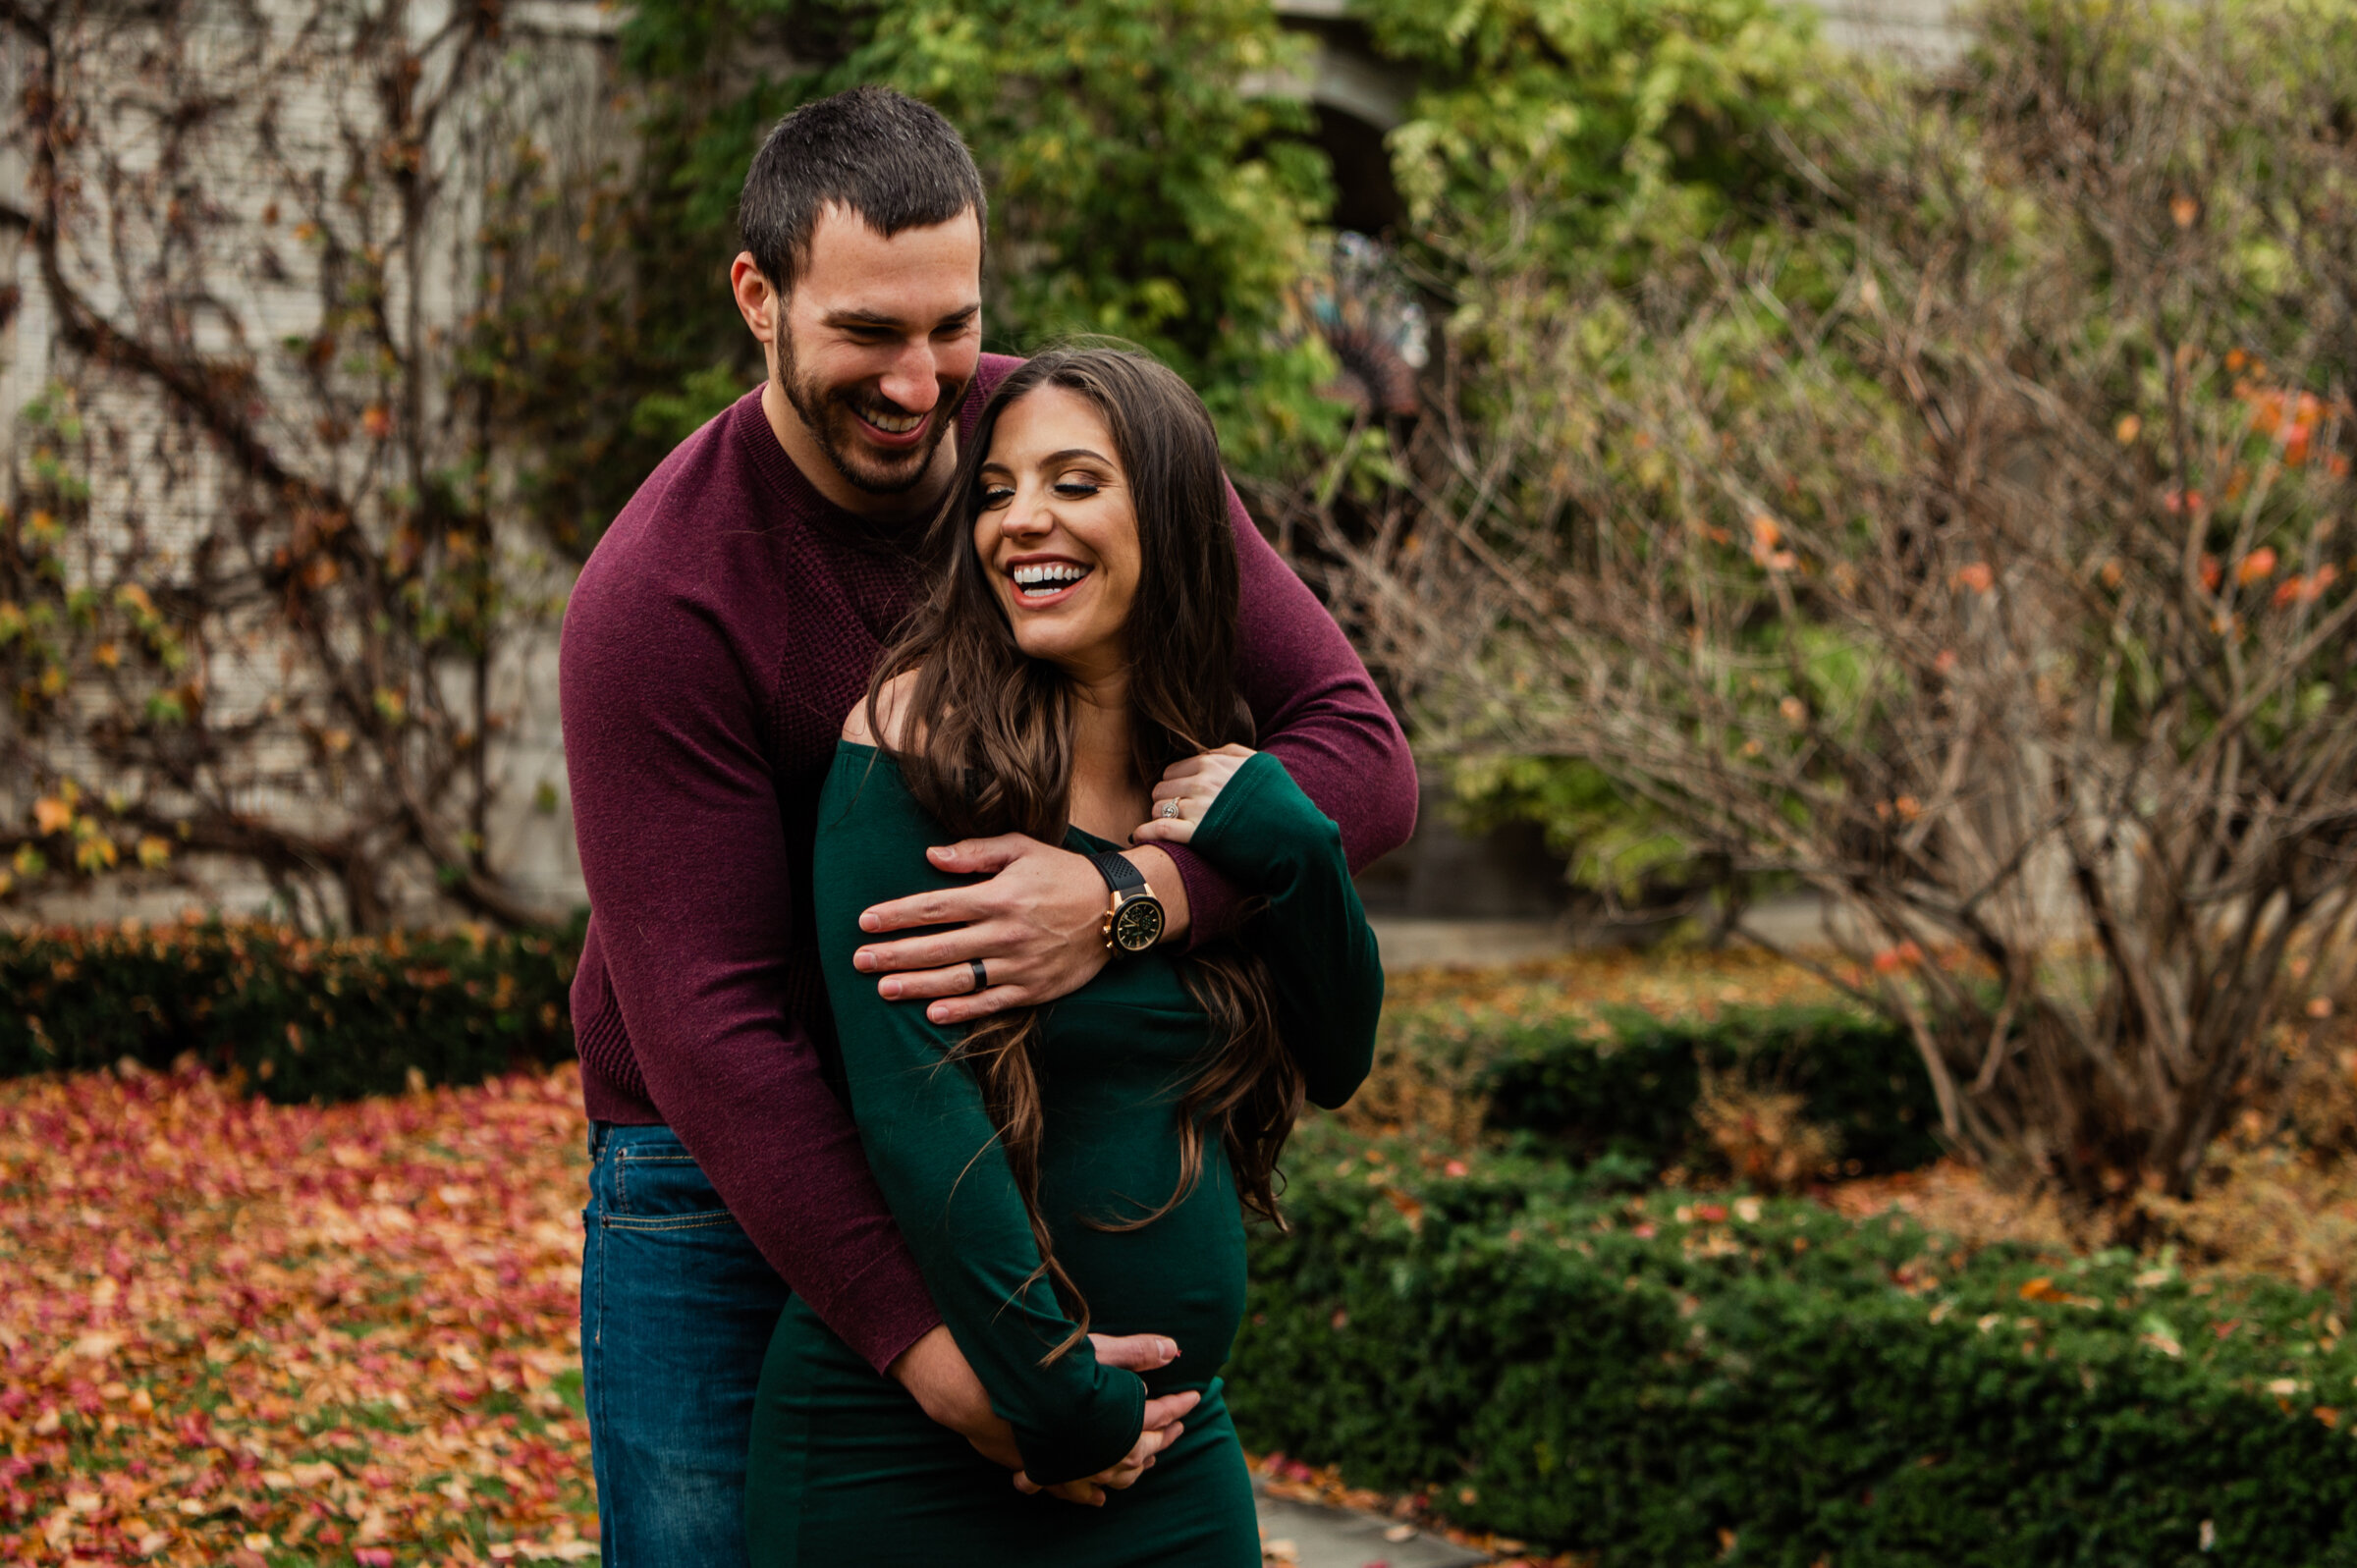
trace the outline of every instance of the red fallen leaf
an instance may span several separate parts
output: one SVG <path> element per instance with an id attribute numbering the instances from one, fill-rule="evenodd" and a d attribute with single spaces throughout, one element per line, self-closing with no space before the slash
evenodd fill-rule
<path id="1" fill-rule="evenodd" d="M 361 1568 L 393 1568 L 394 1557 L 390 1549 L 382 1547 L 357 1547 L 353 1553 L 355 1561 Z"/>
<path id="2" fill-rule="evenodd" d="M 1893 947 L 1878 950 L 1873 956 L 1873 965 L 1878 973 L 1891 973 L 1921 965 L 1925 959 L 1924 951 L 1918 944 L 1911 940 L 1905 940 Z"/>
<path id="3" fill-rule="evenodd" d="M 1725 1206 L 1714 1204 L 1704 1204 L 1696 1207 L 1694 1213 L 1698 1218 L 1707 1222 L 1723 1222 L 1727 1218 L 1728 1211 Z"/>
<path id="4" fill-rule="evenodd" d="M 1387 1184 L 1382 1189 L 1383 1196 L 1401 1217 L 1412 1232 L 1419 1229 L 1424 1211 L 1423 1203 L 1401 1189 Z"/>

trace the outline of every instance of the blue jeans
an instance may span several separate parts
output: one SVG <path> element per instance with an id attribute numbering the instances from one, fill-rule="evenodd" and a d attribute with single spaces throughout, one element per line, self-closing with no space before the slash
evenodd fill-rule
<path id="1" fill-rule="evenodd" d="M 581 1345 L 603 1568 L 741 1568 L 745 1564 L 744 1494 L 748 1441 L 756 1391 L 772 1331 L 792 1294 L 729 1213 L 695 1162 L 668 1127 L 602 1124 L 592 1124 L 581 1291 Z"/>

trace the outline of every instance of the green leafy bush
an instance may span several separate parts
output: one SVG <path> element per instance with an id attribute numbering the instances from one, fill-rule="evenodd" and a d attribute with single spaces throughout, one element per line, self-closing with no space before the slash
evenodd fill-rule
<path id="1" fill-rule="evenodd" d="M 521 1062 L 555 1062 L 575 1052 L 566 1001 L 580 933 L 397 935 L 376 939 L 314 940 L 267 925 L 210 923 L 176 927 L 0 932 L 0 1076 L 108 1066 L 126 1057 L 159 1068 L 188 1052 L 215 1070 L 240 1073 L 263 1095 L 282 1102 L 346 1100 L 429 1083 L 470 1083 Z"/>
<path id="2" fill-rule="evenodd" d="M 1606 1012 L 1610 1033 L 1602 1037 L 1572 1026 L 1543 1023 L 1513 1026 L 1475 1082 L 1489 1102 L 1488 1123 L 1496 1130 L 1533 1132 L 1584 1161 L 1611 1156 L 1658 1169 L 1690 1156 L 1696 1139 L 1695 1112 L 1707 1073 L 1725 1075 L 1754 1089 L 1799 1096 L 1804 1117 L 1838 1137 L 1838 1153 L 1872 1172 L 1913 1168 L 1938 1157 L 1938 1108 L 1913 1044 L 1892 1024 L 1849 1009 L 1819 1005 L 1721 1011 L 1715 1018 L 1661 1019 L 1631 1006 Z"/>
<path id="3" fill-rule="evenodd" d="M 1479 1157 L 1431 1170 L 1403 1146 L 1356 1140 L 1328 1121 L 1305 1128 L 1289 1161 L 1288 1232 L 1255 1237 L 1249 1318 L 1231 1370 L 1232 1403 L 1247 1443 L 1341 1466 L 1351 1484 L 1425 1494 L 1454 1521 L 1594 1554 L 1599 1567 L 1722 1562 L 1939 1565 L 2357 1562 L 2357 1463 L 2339 1416 L 2357 1362 L 2326 1298 L 2268 1280 L 2214 1287 L 2117 1251 L 2059 1266 L 2008 1247 L 1967 1256 L 1895 1217 L 1855 1223 L 1804 1201 L 1606 1200 L 1561 1162 Z"/>

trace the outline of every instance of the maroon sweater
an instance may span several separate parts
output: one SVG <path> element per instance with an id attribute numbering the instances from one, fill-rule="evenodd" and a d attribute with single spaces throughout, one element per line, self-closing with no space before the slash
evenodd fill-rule
<path id="1" fill-rule="evenodd" d="M 817 799 L 845 718 L 921 584 L 911 553 L 922 526 L 889 530 L 825 502 L 777 442 L 753 391 L 680 446 L 644 483 L 593 552 L 571 597 L 561 638 L 561 703 L 577 840 L 593 915 L 571 997 L 589 1116 L 616 1123 L 669 1123 L 765 1258 L 833 1329 L 880 1371 L 939 1320 L 870 1174 L 849 1113 L 823 1077 L 817 1038 L 831 1026 L 812 929 L 809 867 Z M 1404 840 L 1412 826 L 1416 788 L 1408 751 L 1395 721 L 1337 626 L 1232 502 L 1241 564 L 1241 685 L 1267 748 L 1340 827 L 1354 867 Z M 1174 848 L 1198 934 L 1233 925 L 1234 894 L 1200 859 Z M 1019 361 L 987 354 L 959 415 L 967 437 L 987 392 Z"/>

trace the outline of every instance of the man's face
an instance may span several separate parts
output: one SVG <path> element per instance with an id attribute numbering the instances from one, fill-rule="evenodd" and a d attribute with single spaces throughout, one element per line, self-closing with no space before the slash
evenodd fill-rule
<path id="1" fill-rule="evenodd" d="M 842 207 L 828 207 L 814 229 L 806 264 L 784 307 L 776 358 L 781 389 L 818 450 L 847 484 L 874 496 L 900 495 L 924 482 L 979 361 L 982 236 L 971 210 L 946 224 L 904 231 L 887 240 Z"/>

